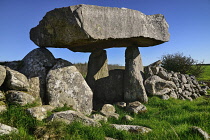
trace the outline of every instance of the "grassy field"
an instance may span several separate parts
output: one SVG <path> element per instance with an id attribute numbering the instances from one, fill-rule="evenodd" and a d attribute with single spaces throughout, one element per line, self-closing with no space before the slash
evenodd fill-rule
<path id="1" fill-rule="evenodd" d="M 210 65 L 205 65 L 204 68 L 205 66 L 205 70 L 203 74 L 198 78 L 196 78 L 200 81 L 210 81 Z"/>
<path id="2" fill-rule="evenodd" d="M 151 97 L 147 105 L 148 112 L 142 114 L 136 115 L 131 114 L 127 113 L 122 109 L 116 107 L 117 113 L 121 114 L 119 120 L 110 119 L 107 123 L 102 123 L 102 127 L 93 127 L 85 126 L 79 123 L 74 123 L 70 125 L 66 125 L 60 122 L 56 122 L 48 123 L 45 121 L 38 121 L 34 119 L 25 113 L 25 109 L 29 107 L 29 106 L 22 107 L 13 105 L 10 105 L 8 111 L 0 115 L 0 122 L 19 128 L 19 134 L 13 134 L 9 136 L 0 136 L 1 140 L 15 139 L 16 140 L 34 140 L 44 131 L 49 134 L 56 139 L 71 140 L 103 140 L 105 136 L 115 138 L 121 140 L 175 140 L 189 140 L 193 139 L 200 140 L 204 139 L 197 133 L 194 133 L 191 129 L 192 126 L 197 126 L 210 133 L 210 98 L 201 97 L 193 101 L 186 101 L 171 99 L 166 101 L 162 100 L 157 97 Z M 119 131 L 109 127 L 109 123 L 139 125 L 148 127 L 152 129 L 152 132 L 143 135 L 141 134 L 135 134 L 123 131 Z M 121 118 L 126 114 L 130 115 L 134 117 L 134 121 L 130 122 L 123 121 Z"/>

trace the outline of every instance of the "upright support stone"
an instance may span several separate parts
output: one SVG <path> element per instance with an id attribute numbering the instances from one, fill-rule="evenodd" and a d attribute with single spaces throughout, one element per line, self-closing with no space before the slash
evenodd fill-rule
<path id="1" fill-rule="evenodd" d="M 91 89 L 94 91 L 94 89 L 95 81 L 99 79 L 104 78 L 109 76 L 108 67 L 107 61 L 108 63 L 107 57 L 106 50 L 100 50 L 92 52 L 89 58 L 88 66 L 88 70 L 86 80 Z"/>
<path id="2" fill-rule="evenodd" d="M 126 102 L 139 101 L 143 103 L 144 103 L 148 102 L 148 98 L 143 84 L 143 79 L 142 75 L 143 71 L 143 67 L 141 58 L 140 53 L 138 49 L 138 47 L 127 47 L 125 54 L 125 63 L 126 61 L 125 67 L 124 86 L 124 99 Z"/>

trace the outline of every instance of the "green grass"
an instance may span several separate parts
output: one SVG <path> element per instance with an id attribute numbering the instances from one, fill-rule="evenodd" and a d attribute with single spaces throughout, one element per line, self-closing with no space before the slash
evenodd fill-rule
<path id="1" fill-rule="evenodd" d="M 81 140 L 103 140 L 105 136 L 115 138 L 121 140 L 136 140 L 140 139 L 145 140 L 179 140 L 186 139 L 188 140 L 193 139 L 200 140 L 204 139 L 197 133 L 195 133 L 189 128 L 193 126 L 197 126 L 210 133 L 210 98 L 201 97 L 193 101 L 187 101 L 171 99 L 166 101 L 162 100 L 157 97 L 152 97 L 146 105 L 148 110 L 146 113 L 136 115 L 127 113 L 123 109 L 116 107 L 117 112 L 120 116 L 119 120 L 111 119 L 108 120 L 108 123 L 102 123 L 102 127 L 93 127 L 85 126 L 80 123 L 76 122 L 72 124 L 68 125 L 61 122 L 54 122 L 48 123 L 44 121 L 37 121 L 25 113 L 25 109 L 27 107 L 22 107 L 13 105 L 9 106 L 8 111 L 0 115 L 0 122 L 12 126 L 19 128 L 20 134 L 13 134 L 9 136 L 1 136 L 0 139 L 9 139 L 32 140 L 36 140 L 35 133 L 38 138 L 41 133 L 50 135 L 56 139 Z M 115 130 L 108 125 L 112 123 L 121 124 L 125 124 L 138 125 L 148 127 L 152 129 L 152 132 L 145 134 L 135 134 L 123 131 Z M 127 122 L 121 119 L 126 114 L 133 116 L 135 121 Z M 56 110 L 60 110 L 60 108 Z"/>
<path id="2" fill-rule="evenodd" d="M 202 67 L 205 67 L 205 70 L 203 74 L 198 78 L 196 78 L 200 81 L 210 81 L 210 65 L 205 65 Z"/>

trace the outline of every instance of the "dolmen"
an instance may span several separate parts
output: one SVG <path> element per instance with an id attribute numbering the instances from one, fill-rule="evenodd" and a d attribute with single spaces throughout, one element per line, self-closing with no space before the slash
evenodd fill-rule
<path id="1" fill-rule="evenodd" d="M 111 103 L 119 101 L 127 101 L 125 102 L 139 101 L 144 103 L 148 102 L 148 99 L 143 80 L 143 67 L 140 53 L 138 47 L 148 47 L 157 45 L 169 41 L 170 36 L 168 30 L 169 27 L 163 15 L 159 14 L 153 15 L 146 15 L 139 11 L 125 8 L 105 7 L 81 4 L 82 5 L 77 5 L 68 7 L 58 8 L 48 12 L 39 23 L 36 27 L 32 28 L 30 32 L 30 39 L 37 45 L 42 48 L 48 47 L 59 48 L 67 48 L 72 51 L 77 52 L 89 52 L 91 53 L 88 64 L 88 72 L 86 77 L 86 81 L 93 92 L 93 98 L 97 105 L 107 103 Z M 125 71 L 120 70 L 108 71 L 108 63 L 106 51 L 105 49 L 116 47 L 127 47 L 125 54 Z"/>

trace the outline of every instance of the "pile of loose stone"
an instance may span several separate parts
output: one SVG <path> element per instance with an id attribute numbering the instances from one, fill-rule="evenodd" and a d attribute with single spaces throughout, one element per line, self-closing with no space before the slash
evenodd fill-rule
<path id="1" fill-rule="evenodd" d="M 164 99 L 166 100 L 170 98 L 180 99 L 184 100 L 186 99 L 191 101 L 203 95 L 207 94 L 206 90 L 208 89 L 208 86 L 200 86 L 198 82 L 195 77 L 196 76 L 191 76 L 186 74 L 182 74 L 178 72 L 169 72 L 162 67 L 160 66 L 161 62 L 160 60 L 156 62 L 146 67 L 145 66 L 144 72 L 145 76 L 145 80 L 144 84 L 148 94 L 151 95 L 155 95 L 160 96 Z"/>

